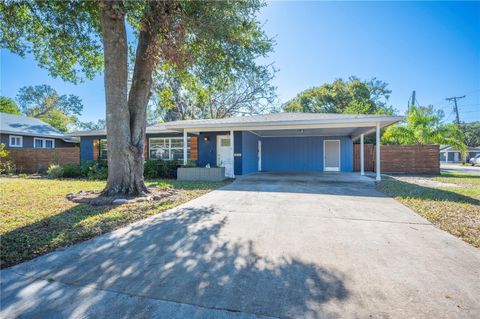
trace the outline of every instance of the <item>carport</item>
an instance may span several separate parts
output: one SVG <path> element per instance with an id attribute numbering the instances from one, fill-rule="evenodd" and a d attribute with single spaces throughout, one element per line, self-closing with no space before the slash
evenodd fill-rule
<path id="1" fill-rule="evenodd" d="M 262 115 L 244 116 L 220 119 L 176 121 L 164 124 L 167 129 L 182 132 L 184 140 L 184 163 L 187 164 L 187 135 L 192 134 L 198 135 L 198 166 L 224 166 L 226 170 L 226 175 L 232 177 L 259 172 L 325 172 L 330 171 L 353 172 L 353 143 L 360 139 L 361 149 L 361 175 L 364 175 L 363 154 L 364 135 L 376 132 L 376 144 L 380 146 L 380 129 L 404 119 L 398 116 L 373 115 L 328 114 L 316 113 L 277 113 Z M 376 147 L 376 179 L 380 181 L 380 147 Z"/>

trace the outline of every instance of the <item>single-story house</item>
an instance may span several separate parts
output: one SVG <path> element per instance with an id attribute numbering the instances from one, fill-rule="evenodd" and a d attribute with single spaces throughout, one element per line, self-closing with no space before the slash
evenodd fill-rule
<path id="1" fill-rule="evenodd" d="M 462 162 L 462 157 L 460 152 L 456 149 L 452 147 L 448 146 L 444 146 L 440 148 L 440 162 L 450 163 L 457 163 Z M 471 158 L 476 156 L 476 155 L 480 154 L 480 146 L 476 147 L 468 147 L 468 152 L 466 157 L 466 161 L 467 161 Z"/>
<path id="2" fill-rule="evenodd" d="M 1 143 L 5 144 L 6 148 L 57 148 L 74 147 L 76 142 L 72 137 L 66 135 L 54 128 L 50 125 L 36 118 L 18 115 L 4 113 L 0 113 L 0 139 Z"/>
<path id="3" fill-rule="evenodd" d="M 198 166 L 224 166 L 228 177 L 248 174 L 260 171 L 277 172 L 307 172 L 338 171 L 349 172 L 353 171 L 353 142 L 360 138 L 363 151 L 363 136 L 376 131 L 377 145 L 380 145 L 380 129 L 402 120 L 402 116 L 304 113 L 274 113 L 272 114 L 234 117 L 221 119 L 184 120 L 164 123 L 147 127 L 145 155 L 147 159 L 181 160 L 186 164 L 188 160 L 195 160 Z M 73 133 L 72 136 L 80 137 L 80 147 L 81 161 L 105 159 L 108 148 L 104 130 Z M 376 147 L 376 165 L 377 180 L 380 180 L 380 148 Z"/>

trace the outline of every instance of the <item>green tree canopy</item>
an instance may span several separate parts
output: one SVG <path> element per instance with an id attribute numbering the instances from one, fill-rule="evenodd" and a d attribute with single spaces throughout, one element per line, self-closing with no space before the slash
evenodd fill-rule
<path id="1" fill-rule="evenodd" d="M 388 84 L 374 78 L 368 81 L 364 81 L 351 75 L 348 80 L 338 79 L 331 83 L 326 83 L 318 87 L 314 87 L 301 92 L 295 97 L 283 105 L 284 111 L 291 112 L 332 113 L 359 114 L 393 114 L 394 110 L 392 106 L 388 105 L 388 101 L 391 91 L 387 88 Z"/>
<path id="2" fill-rule="evenodd" d="M 109 142 L 108 163 L 109 170 L 106 194 L 141 194 L 148 192 L 143 181 L 143 155 L 147 110 L 155 71 L 169 65 L 179 70 L 195 69 L 195 73 L 205 84 L 220 83 L 219 79 L 231 80 L 238 73 L 255 66 L 262 57 L 272 50 L 273 42 L 266 35 L 256 15 L 264 3 L 258 0 L 230 1 L 173 1 L 133 0 L 63 1 L 51 0 L 23 1 L 5 0 L 0 3 L 0 45 L 19 55 L 33 54 L 40 66 L 48 69 L 52 76 L 58 76 L 67 81 L 77 82 L 85 78 L 92 78 L 104 69 L 105 83 L 107 138 Z M 132 72 L 129 77 L 128 52 L 132 52 L 134 57 Z M 135 39 L 129 43 L 127 36 L 127 28 L 132 28 Z"/>
<path id="3" fill-rule="evenodd" d="M 467 149 L 464 140 L 464 136 L 461 130 L 455 124 L 443 124 L 441 121 L 444 115 L 442 111 L 435 111 L 433 106 L 426 107 L 416 106 L 411 106 L 405 119 L 401 124 L 391 126 L 386 129 L 382 137 L 382 143 L 389 144 L 433 144 L 448 145 L 457 149 L 465 156 Z"/>
<path id="4" fill-rule="evenodd" d="M 66 132 L 68 128 L 68 125 L 75 123 L 77 120 L 77 115 L 80 115 L 83 109 L 83 105 L 81 99 L 77 96 L 71 94 L 69 95 L 59 95 L 55 89 L 48 85 L 38 85 L 36 86 L 30 86 L 22 87 L 19 91 L 16 98 L 20 105 L 23 113 L 27 116 L 38 118 L 48 123 L 62 132 Z"/>
<path id="5" fill-rule="evenodd" d="M 18 115 L 22 114 L 19 108 L 13 100 L 13 99 L 6 97 L 0 96 L 0 112 Z"/>
<path id="6" fill-rule="evenodd" d="M 268 113 L 276 96 L 276 88 L 270 83 L 276 71 L 273 66 L 255 65 L 234 74 L 230 79 L 219 77 L 205 83 L 199 76 L 195 74 L 195 70 L 188 70 L 180 73 L 176 72 L 161 72 L 155 77 L 154 96 L 152 103 L 151 114 L 165 121 L 188 119 L 223 118 L 238 115 Z"/>
<path id="7" fill-rule="evenodd" d="M 465 135 L 465 144 L 468 146 L 475 147 L 480 146 L 480 121 L 475 121 L 477 122 L 466 123 L 462 123 L 460 126 Z"/>
<path id="8" fill-rule="evenodd" d="M 105 129 L 106 126 L 105 121 L 106 120 L 100 119 L 96 121 L 98 122 L 91 121 L 83 122 L 77 121 L 79 122 L 75 123 L 74 130 L 83 131 L 96 130 L 100 130 Z"/>

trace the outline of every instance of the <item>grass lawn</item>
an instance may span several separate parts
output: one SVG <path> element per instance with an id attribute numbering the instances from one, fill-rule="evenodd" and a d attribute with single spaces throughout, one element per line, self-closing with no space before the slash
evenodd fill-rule
<path id="1" fill-rule="evenodd" d="M 440 228 L 460 238 L 476 247 L 480 247 L 480 175 L 464 173 L 442 172 L 440 176 L 428 177 L 417 177 L 422 180 L 416 183 L 414 179 L 408 177 L 396 176 L 385 177 L 382 182 L 378 185 L 378 189 L 400 201 L 431 222 Z"/>
<path id="2" fill-rule="evenodd" d="M 1 268 L 7 267 L 71 244 L 89 239 L 100 234 L 108 232 L 130 223 L 173 207 L 216 189 L 226 183 L 182 182 L 171 180 L 148 181 L 146 185 L 167 183 L 172 185 L 180 193 L 175 202 L 169 198 L 159 202 L 145 202 L 115 206 L 105 206 L 95 207 L 73 203 L 65 198 L 66 194 L 83 190 L 101 191 L 106 183 L 101 181 L 69 180 L 59 180 L 16 178 L 0 178 L 0 264 Z"/>

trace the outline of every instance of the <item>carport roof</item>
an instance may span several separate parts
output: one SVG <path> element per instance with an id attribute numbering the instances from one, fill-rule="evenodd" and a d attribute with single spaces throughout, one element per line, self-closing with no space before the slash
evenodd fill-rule
<path id="1" fill-rule="evenodd" d="M 218 119 L 184 120 L 164 123 L 148 126 L 146 130 L 147 133 L 163 133 L 180 132 L 184 130 L 191 132 L 210 131 L 247 130 L 262 136 L 291 135 L 348 135 L 355 139 L 362 134 L 367 134 L 373 131 L 378 122 L 381 128 L 403 120 L 402 116 L 373 115 L 353 114 L 319 113 L 286 113 L 276 113 L 246 116 L 240 116 Z M 95 131 L 90 131 L 71 133 L 68 135 L 75 136 L 82 136 L 105 135 L 106 130 L 99 130 Z"/>
<path id="2" fill-rule="evenodd" d="M 205 131 L 224 130 L 237 130 L 264 131 L 296 130 L 301 129 L 304 134 L 303 130 L 324 129 L 332 129 L 332 134 L 336 134 L 333 129 L 350 128 L 347 134 L 343 129 L 343 133 L 356 138 L 363 134 L 369 133 L 378 123 L 381 128 L 403 120 L 403 116 L 371 115 L 347 114 L 323 113 L 273 113 L 258 115 L 233 117 L 221 119 L 213 119 L 191 120 L 176 121 L 162 124 L 167 128 L 171 130 Z"/>

